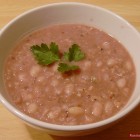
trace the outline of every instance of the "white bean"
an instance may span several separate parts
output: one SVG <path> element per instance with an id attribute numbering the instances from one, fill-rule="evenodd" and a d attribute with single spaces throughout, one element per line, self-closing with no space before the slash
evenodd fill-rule
<path id="1" fill-rule="evenodd" d="M 37 65 L 33 65 L 35 66 L 32 66 L 30 70 L 30 74 L 32 77 L 36 77 L 38 74 L 41 68 Z"/>
<path id="2" fill-rule="evenodd" d="M 103 79 L 106 81 L 110 80 L 109 79 L 109 75 L 106 73 L 104 74 L 103 75 Z"/>
<path id="3" fill-rule="evenodd" d="M 86 80 L 90 79 L 88 75 L 82 75 L 81 78 L 82 78 L 81 81 L 82 79 L 86 81 Z"/>
<path id="4" fill-rule="evenodd" d="M 100 116 L 101 115 L 103 111 L 103 107 L 101 103 L 97 101 L 95 101 L 93 105 L 92 114 L 95 116 Z"/>
<path id="5" fill-rule="evenodd" d="M 114 59 L 110 58 L 107 62 L 107 64 L 110 68 L 111 67 L 116 64 L 116 61 Z"/>
<path id="6" fill-rule="evenodd" d="M 85 67 L 90 67 L 92 63 L 90 62 L 92 61 L 86 61 L 84 64 Z"/>
<path id="7" fill-rule="evenodd" d="M 98 61 L 96 64 L 97 68 L 98 67 L 102 66 L 102 61 Z"/>
<path id="8" fill-rule="evenodd" d="M 83 96 L 82 95 L 83 89 L 82 87 L 77 87 L 76 85 L 77 89 L 77 94 L 75 94 L 79 97 Z"/>
<path id="9" fill-rule="evenodd" d="M 90 80 L 92 84 L 93 83 L 96 83 L 97 82 L 97 78 L 95 76 L 91 76 Z"/>
<path id="10" fill-rule="evenodd" d="M 28 109 L 27 109 L 29 113 L 35 113 L 36 112 L 38 107 L 37 108 L 37 104 L 33 103 L 31 103 L 30 105 L 29 103 Z"/>
<path id="11" fill-rule="evenodd" d="M 56 64 L 58 63 L 54 64 L 53 69 L 54 72 L 57 72 L 58 64 Z"/>
<path id="12" fill-rule="evenodd" d="M 105 49 L 109 49 L 110 47 L 110 43 L 108 42 L 104 42 L 103 45 L 104 50 Z"/>
<path id="13" fill-rule="evenodd" d="M 68 113 L 72 115 L 76 115 L 74 116 L 80 115 L 84 113 L 84 111 L 81 107 L 75 106 L 76 107 L 71 107 L 68 109 Z"/>
<path id="14" fill-rule="evenodd" d="M 66 123 L 64 124 L 71 125 L 76 125 L 76 118 L 71 116 L 67 117 L 69 118 L 66 118 Z"/>
<path id="15" fill-rule="evenodd" d="M 46 109 L 42 112 L 44 113 L 41 113 L 40 119 L 43 119 L 46 115 L 48 113 L 48 109 Z"/>
<path id="16" fill-rule="evenodd" d="M 64 90 L 65 94 L 68 96 L 70 96 L 72 94 L 74 87 L 72 84 L 68 84 L 68 86 L 67 84 Z"/>
<path id="17" fill-rule="evenodd" d="M 37 80 L 38 82 L 42 82 L 45 78 L 42 76 L 38 77 Z"/>
<path id="18" fill-rule="evenodd" d="M 120 89 L 121 88 L 125 87 L 126 83 L 126 82 L 125 78 L 120 78 L 122 79 L 117 80 L 117 85 Z"/>
<path id="19" fill-rule="evenodd" d="M 56 90 L 55 88 L 55 92 L 58 96 L 59 95 L 62 93 L 62 89 L 61 88 L 57 88 Z"/>
<path id="20" fill-rule="evenodd" d="M 35 94 L 36 93 L 40 93 L 40 88 L 36 86 L 34 89 Z"/>
<path id="21" fill-rule="evenodd" d="M 25 92 L 23 92 L 22 94 L 21 92 L 22 100 L 26 102 L 32 100 L 33 97 L 32 94 L 29 94 Z"/>
<path id="22" fill-rule="evenodd" d="M 113 111 L 114 105 L 112 101 L 108 101 L 105 105 L 105 111 L 107 114 L 111 114 Z"/>
<path id="23" fill-rule="evenodd" d="M 53 119 L 57 117 L 61 111 L 62 110 L 58 107 L 54 107 L 48 114 L 48 118 Z"/>
<path id="24" fill-rule="evenodd" d="M 93 90 L 93 86 L 91 86 L 87 89 L 90 91 Z"/>
<path id="25" fill-rule="evenodd" d="M 12 87 L 11 83 L 9 83 L 8 86 L 9 88 Z"/>
<path id="26" fill-rule="evenodd" d="M 125 66 L 127 69 L 127 70 L 131 71 L 132 69 L 132 65 L 128 60 L 125 64 Z"/>
<path id="27" fill-rule="evenodd" d="M 123 93 L 125 97 L 128 97 L 129 93 L 128 95 L 129 91 L 129 88 L 127 87 L 123 89 Z"/>
<path id="28" fill-rule="evenodd" d="M 121 104 L 121 102 L 120 101 L 116 101 L 115 99 L 114 104 L 116 107 L 116 108 L 120 108 Z"/>
<path id="29" fill-rule="evenodd" d="M 49 88 L 47 86 L 45 89 L 46 94 L 48 91 L 49 93 Z"/>
<path id="30" fill-rule="evenodd" d="M 26 77 L 25 78 L 25 74 L 20 74 L 19 73 L 18 78 L 20 81 L 24 81 Z"/>
<path id="31" fill-rule="evenodd" d="M 58 80 L 62 78 L 62 75 L 61 74 L 57 74 L 56 79 L 58 79 Z"/>
<path id="32" fill-rule="evenodd" d="M 69 107 L 65 104 L 63 104 L 62 107 L 63 110 L 67 110 L 68 108 Z"/>
<path id="33" fill-rule="evenodd" d="M 54 79 L 51 81 L 51 85 L 54 87 L 58 85 L 59 81 Z"/>
<path id="34" fill-rule="evenodd" d="M 82 68 L 83 68 L 84 72 L 85 71 L 90 68 L 92 64 L 91 61 L 85 61 Z"/>
<path id="35" fill-rule="evenodd" d="M 79 97 L 81 97 L 83 95 L 80 93 L 75 94 Z"/>
<path id="36" fill-rule="evenodd" d="M 19 82 L 15 82 L 14 84 L 16 88 L 17 87 L 19 86 Z"/>
<path id="37" fill-rule="evenodd" d="M 101 95 L 102 98 L 107 99 L 108 99 L 108 95 L 104 92 L 102 92 Z"/>
<path id="38" fill-rule="evenodd" d="M 69 44 L 73 43 L 72 42 L 72 40 L 68 38 L 67 38 L 63 41 Z"/>
<path id="39" fill-rule="evenodd" d="M 85 115 L 85 120 L 87 123 L 91 123 L 93 121 L 91 117 L 87 115 Z"/>
<path id="40" fill-rule="evenodd" d="M 49 112 L 47 116 L 49 117 L 47 118 L 54 119 L 55 118 L 55 114 L 53 112 Z"/>

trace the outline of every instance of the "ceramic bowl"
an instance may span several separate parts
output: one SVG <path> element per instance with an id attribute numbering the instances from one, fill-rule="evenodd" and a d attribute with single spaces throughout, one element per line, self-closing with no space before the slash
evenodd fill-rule
<path id="1" fill-rule="evenodd" d="M 3 105 L 11 112 L 21 119 L 27 124 L 40 129 L 45 130 L 49 134 L 64 136 L 69 136 L 84 135 L 94 133 L 102 130 L 117 122 L 126 115 L 130 112 L 139 104 L 140 100 L 140 63 L 139 59 L 140 51 L 140 35 L 138 31 L 124 19 L 108 10 L 92 5 L 85 4 L 81 3 L 67 2 L 65 3 L 59 3 L 51 4 L 36 8 L 26 12 L 20 15 L 14 19 L 3 28 L 0 32 L 0 99 Z M 64 23 L 71 23 L 78 24 L 76 23 L 83 24 L 93 26 L 104 31 L 112 36 L 122 43 L 126 48 L 130 54 L 134 62 L 136 70 L 136 81 L 135 88 L 133 94 L 131 98 L 125 107 L 119 112 L 115 115 L 105 120 L 95 123 L 87 124 L 83 125 L 69 126 L 57 125 L 44 122 L 35 119 L 28 116 L 24 114 L 20 111 L 13 105 L 9 99 L 6 91 L 4 87 L 3 72 L 4 63 L 7 56 L 17 40 L 22 36 L 32 30 L 39 28 L 43 26 L 47 26 L 55 24 L 62 24 Z"/>

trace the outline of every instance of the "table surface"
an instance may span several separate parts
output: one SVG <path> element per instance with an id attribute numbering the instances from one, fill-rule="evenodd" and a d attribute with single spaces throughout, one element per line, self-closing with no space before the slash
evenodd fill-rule
<path id="1" fill-rule="evenodd" d="M 16 117 L 7 111 L 4 106 L 0 104 L 0 140 L 53 140 L 82 140 L 86 139 L 91 140 L 103 140 L 109 139 L 118 140 L 128 140 L 129 138 L 129 134 L 133 133 L 137 133 L 140 134 L 140 105 L 131 113 L 124 119 L 122 121 L 115 125 L 101 132 L 87 136 L 79 137 L 63 137 L 51 136 L 39 130 L 34 129 L 26 125 L 20 120 Z M 140 0 L 76 0 L 73 2 L 82 2 L 97 5 L 110 10 L 116 13 L 124 18 L 130 22 L 136 29 L 140 31 Z M 11 20 L 18 15 L 32 8 L 50 3 L 59 2 L 66 2 L 66 0 L 0 0 L 0 28 L 2 28 Z M 73 0 L 69 0 L 69 2 L 71 1 Z"/>

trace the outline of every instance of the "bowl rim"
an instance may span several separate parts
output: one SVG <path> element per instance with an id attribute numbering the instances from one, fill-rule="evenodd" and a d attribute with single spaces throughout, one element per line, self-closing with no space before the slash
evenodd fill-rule
<path id="1" fill-rule="evenodd" d="M 12 113 L 24 121 L 32 125 L 43 128 L 52 130 L 63 131 L 75 131 L 92 129 L 100 127 L 116 121 L 127 115 L 130 112 L 140 103 L 140 94 L 138 97 L 131 105 L 121 112 L 119 114 L 119 112 L 115 115 L 107 119 L 97 122 L 88 124 L 78 125 L 72 125 L 74 126 L 68 125 L 61 125 L 53 124 L 41 121 L 33 118 L 23 113 L 17 109 L 4 98 L 0 92 L 0 100 L 3 105 Z M 28 14 L 39 10 L 41 9 L 50 7 L 70 5 L 73 6 L 78 5 L 76 6 L 81 6 L 85 7 L 86 6 L 95 9 L 103 11 L 114 16 L 118 18 L 127 24 L 139 37 L 140 39 L 140 35 L 138 31 L 127 21 L 123 18 L 111 11 L 101 7 L 91 4 L 82 3 L 78 2 L 61 2 L 57 3 L 54 3 L 48 4 L 34 8 L 23 13 L 19 15 L 8 23 L 8 24 L 3 27 L 0 32 L 0 38 L 2 34 L 12 23 L 13 25 L 15 21 L 19 20 Z"/>

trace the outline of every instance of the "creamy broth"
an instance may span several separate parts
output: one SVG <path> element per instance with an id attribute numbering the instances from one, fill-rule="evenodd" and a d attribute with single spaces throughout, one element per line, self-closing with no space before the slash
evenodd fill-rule
<path id="1" fill-rule="evenodd" d="M 77 125 L 97 122 L 111 117 L 123 108 L 131 97 L 135 83 L 135 70 L 133 62 L 129 54 L 124 47 L 118 41 L 102 31 L 92 27 L 76 24 L 67 24 L 63 25 L 56 25 L 37 30 L 29 34 L 19 41 L 9 56 L 5 64 L 4 77 L 6 89 L 11 98 L 12 102 L 23 112 L 28 115 L 39 120 L 51 123 L 65 125 Z M 66 74 L 59 73 L 57 69 L 58 62 L 48 66 L 43 66 L 39 65 L 33 56 L 30 47 L 33 45 L 44 43 L 49 44 L 54 41 L 58 44 L 61 53 L 67 51 L 70 46 L 75 43 L 79 45 L 81 49 L 85 54 L 85 58 L 81 61 L 75 62 L 80 68 L 80 72 L 76 73 Z"/>

